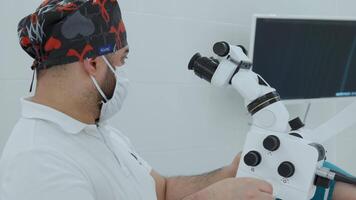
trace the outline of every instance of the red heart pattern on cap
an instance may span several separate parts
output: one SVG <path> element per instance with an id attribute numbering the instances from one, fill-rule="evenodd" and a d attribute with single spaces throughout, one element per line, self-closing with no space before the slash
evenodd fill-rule
<path id="1" fill-rule="evenodd" d="M 57 39 L 53 37 L 51 37 L 46 43 L 45 47 L 45 51 L 49 52 L 50 51 L 51 51 L 55 49 L 59 49 L 61 46 L 62 45 L 60 40 Z"/>

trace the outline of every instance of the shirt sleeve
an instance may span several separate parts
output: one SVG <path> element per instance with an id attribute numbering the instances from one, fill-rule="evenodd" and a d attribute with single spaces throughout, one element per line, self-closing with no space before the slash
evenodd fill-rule
<path id="1" fill-rule="evenodd" d="M 132 144 L 129 138 L 118 130 L 112 127 L 108 126 L 108 129 L 113 132 L 114 132 L 116 136 L 120 138 L 125 143 L 129 150 L 131 154 L 139 163 L 148 173 L 151 173 L 152 169 L 151 165 L 140 156 L 137 152 L 135 148 Z"/>
<path id="2" fill-rule="evenodd" d="M 73 161 L 70 160 L 70 159 L 48 150 L 33 150 L 21 153 L 14 157 L 2 162 L 0 165 L 0 200 L 56 200 L 95 200 L 95 193 L 90 182 Z"/>

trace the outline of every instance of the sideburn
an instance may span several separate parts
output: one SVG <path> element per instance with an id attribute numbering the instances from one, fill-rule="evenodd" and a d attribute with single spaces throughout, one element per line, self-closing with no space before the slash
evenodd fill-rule
<path id="1" fill-rule="evenodd" d="M 103 85 L 102 89 L 105 94 L 109 100 L 110 99 L 113 97 L 116 84 L 116 80 L 115 76 L 111 70 L 109 69 L 107 69 L 105 76 L 105 78 L 103 82 Z"/>

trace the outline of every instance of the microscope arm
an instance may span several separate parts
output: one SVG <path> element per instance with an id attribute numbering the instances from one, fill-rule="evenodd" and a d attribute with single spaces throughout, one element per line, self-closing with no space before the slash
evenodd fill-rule
<path id="1" fill-rule="evenodd" d="M 211 79 L 212 84 L 219 87 L 225 87 L 231 84 L 243 98 L 245 105 L 252 116 L 252 125 L 267 130 L 277 132 L 282 132 L 284 133 L 288 131 L 289 114 L 284 104 L 280 102 L 280 98 L 276 90 L 269 85 L 261 76 L 253 72 L 252 67 L 252 63 L 240 46 L 232 46 L 226 43 L 223 42 L 215 44 L 214 51 L 221 56 L 226 56 L 226 51 L 229 50 L 229 55 L 224 59 L 222 59 L 215 71 Z"/>
<path id="2" fill-rule="evenodd" d="M 250 69 L 241 69 L 238 73 L 234 75 L 231 82 L 232 86 L 241 94 L 249 111 L 252 116 L 252 124 L 257 127 L 270 131 L 285 133 L 289 131 L 288 120 L 289 122 L 289 113 L 286 108 L 284 104 L 280 101 L 280 97 L 274 88 L 270 87 L 260 76 L 255 73 Z"/>
<path id="3" fill-rule="evenodd" d="M 326 122 L 321 125 L 315 129 L 311 132 L 310 139 L 311 141 L 323 144 L 324 143 L 328 140 L 339 134 L 346 129 L 351 127 L 356 124 L 356 119 L 355 115 L 356 111 L 356 101 L 347 106 L 341 111 Z"/>

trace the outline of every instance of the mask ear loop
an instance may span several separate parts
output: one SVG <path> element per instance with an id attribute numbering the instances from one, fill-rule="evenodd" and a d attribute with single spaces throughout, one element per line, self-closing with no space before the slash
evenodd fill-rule
<path id="1" fill-rule="evenodd" d="M 92 80 L 95 86 L 99 92 L 103 99 L 103 101 L 105 104 L 108 100 L 106 96 L 95 79 L 93 76 L 90 76 L 90 77 Z"/>
<path id="2" fill-rule="evenodd" d="M 35 76 L 36 72 L 36 69 L 34 69 L 33 72 L 32 79 L 29 92 L 31 93 L 33 89 Z"/>
<path id="3" fill-rule="evenodd" d="M 116 71 L 112 65 L 111 64 L 106 57 L 107 56 L 103 56 L 103 59 L 104 61 L 112 72 L 113 72 L 115 76 L 116 78 Z"/>
<path id="4" fill-rule="evenodd" d="M 105 103 L 108 102 L 108 99 L 105 94 L 100 87 L 98 83 L 95 78 L 91 75 L 90 76 L 90 77 L 96 88 L 102 97 L 104 99 L 102 100 L 104 104 Z"/>
<path id="5" fill-rule="evenodd" d="M 99 92 L 102 97 L 103 97 L 103 101 L 104 103 L 108 102 L 108 99 L 105 94 L 100 87 L 98 83 L 93 76 L 90 76 L 90 77 L 92 80 L 95 86 Z M 116 76 L 116 72 L 114 68 L 113 68 L 111 64 L 105 56 L 102 56 L 104 61 L 112 72 L 114 73 L 115 77 L 116 78 L 117 78 Z"/>

